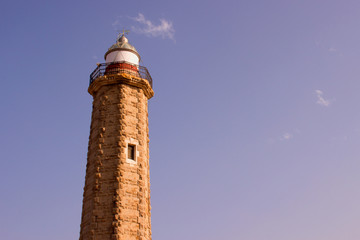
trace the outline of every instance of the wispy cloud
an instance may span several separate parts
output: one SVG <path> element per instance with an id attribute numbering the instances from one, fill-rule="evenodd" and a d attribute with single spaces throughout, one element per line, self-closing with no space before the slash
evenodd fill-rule
<path id="1" fill-rule="evenodd" d="M 316 103 L 320 105 L 325 107 L 329 107 L 331 103 L 331 101 L 327 99 L 326 100 L 323 96 L 323 92 L 320 90 L 315 90 L 315 92 L 317 96 L 317 101 Z"/>
<path id="2" fill-rule="evenodd" d="M 175 31 L 172 22 L 168 20 L 164 19 L 160 19 L 160 24 L 157 25 L 152 22 L 151 21 L 146 19 L 144 15 L 140 12 L 137 17 L 133 18 L 130 19 L 132 19 L 141 25 L 140 27 L 136 26 L 131 27 L 134 32 L 141 34 L 145 34 L 146 36 L 153 37 L 160 37 L 164 39 L 167 38 L 175 41 Z"/>
<path id="3" fill-rule="evenodd" d="M 118 30 L 118 26 L 120 25 L 120 21 L 121 20 L 117 19 L 112 23 L 112 27 L 116 30 Z"/>
<path id="4" fill-rule="evenodd" d="M 301 135 L 301 131 L 299 129 L 295 128 L 294 130 L 290 131 L 283 132 L 283 134 L 277 137 L 268 138 L 267 140 L 269 144 L 273 144 L 277 142 L 288 141 L 289 141 L 298 136 Z"/>
<path id="5" fill-rule="evenodd" d="M 122 32 L 122 30 L 128 30 L 128 26 L 130 25 L 129 21 L 130 17 L 126 16 L 124 16 L 120 15 L 116 17 L 115 21 L 111 24 L 114 30 L 118 33 Z"/>
<path id="6" fill-rule="evenodd" d="M 334 56 L 343 56 L 343 52 L 341 48 L 342 47 L 338 48 L 339 46 L 336 47 L 336 46 L 330 44 L 328 41 L 324 40 L 325 41 L 316 40 L 315 43 L 316 46 L 323 51 L 327 51 L 330 54 Z"/>
<path id="7" fill-rule="evenodd" d="M 292 134 L 288 132 L 284 133 L 281 137 L 280 140 L 289 140 L 293 138 L 294 137 L 293 134 Z"/>

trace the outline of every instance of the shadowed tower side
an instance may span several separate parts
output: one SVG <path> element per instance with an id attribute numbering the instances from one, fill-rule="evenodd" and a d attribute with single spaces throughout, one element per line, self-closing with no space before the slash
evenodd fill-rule
<path id="1" fill-rule="evenodd" d="M 88 91 L 93 97 L 93 104 L 84 190 L 80 236 L 80 240 L 121 240 L 151 240 L 151 233 L 149 155 L 148 101 L 154 94 L 152 87 L 152 78 L 145 67 L 139 66 L 140 56 L 134 47 L 129 42 L 123 33 L 105 54 L 105 63 L 99 65 L 90 76 L 90 85 Z"/>

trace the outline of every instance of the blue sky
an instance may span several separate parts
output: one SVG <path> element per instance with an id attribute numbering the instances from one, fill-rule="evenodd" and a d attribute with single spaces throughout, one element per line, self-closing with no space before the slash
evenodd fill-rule
<path id="1" fill-rule="evenodd" d="M 279 0 L 267 1 L 187 1 L 89 1 L 5 1 L 0 9 L 1 53 L 0 63 L 2 91 L 0 98 L 1 157 L 0 194 L 0 238 L 10 240 L 75 239 L 79 237 L 81 210 L 92 99 L 87 92 L 89 75 L 95 68 L 97 62 L 104 62 L 103 55 L 116 39 L 117 31 L 124 28 L 132 30 L 128 37 L 142 57 L 142 64 L 148 68 L 153 78 L 155 94 L 149 104 L 152 223 L 153 239 L 160 240 L 200 239 L 215 240 L 221 239 L 278 240 L 360 240 L 359 174 L 360 138 L 359 85 L 360 67 L 360 2 L 348 0 L 338 1 L 283 1 Z"/>

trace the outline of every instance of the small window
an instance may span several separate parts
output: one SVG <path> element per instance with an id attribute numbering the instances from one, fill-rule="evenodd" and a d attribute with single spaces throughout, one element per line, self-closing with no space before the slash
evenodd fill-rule
<path id="1" fill-rule="evenodd" d="M 135 160 L 135 145 L 130 145 L 129 143 L 128 148 L 128 159 L 136 161 Z"/>

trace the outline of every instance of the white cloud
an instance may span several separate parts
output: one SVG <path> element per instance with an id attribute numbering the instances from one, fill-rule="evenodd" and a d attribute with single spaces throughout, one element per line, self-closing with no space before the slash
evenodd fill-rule
<path id="1" fill-rule="evenodd" d="M 289 141 L 294 138 L 298 136 L 299 135 L 301 135 L 301 131 L 298 129 L 296 128 L 292 131 L 287 131 L 283 133 L 283 134 L 279 136 L 274 138 L 275 137 L 268 138 L 267 141 L 270 144 L 275 144 L 277 142 L 285 141 Z"/>
<path id="2" fill-rule="evenodd" d="M 316 90 L 315 92 L 317 96 L 317 101 L 316 103 L 322 106 L 329 107 L 331 103 L 331 101 L 324 98 L 323 96 L 323 92 L 320 90 Z"/>
<path id="3" fill-rule="evenodd" d="M 176 39 L 174 37 L 175 31 L 173 27 L 172 22 L 164 19 L 160 19 L 160 24 L 156 25 L 149 20 L 147 20 L 143 14 L 139 13 L 137 17 L 133 18 L 132 19 L 142 25 L 141 26 L 141 27 L 132 26 L 132 30 L 137 33 L 144 34 L 147 36 L 154 37 L 160 37 L 164 39 L 167 38 L 174 40 Z"/>
<path id="4" fill-rule="evenodd" d="M 330 52 L 336 52 L 339 51 L 335 48 L 333 47 L 331 47 L 327 50 Z"/>
<path id="5" fill-rule="evenodd" d="M 289 140 L 293 138 L 293 134 L 287 132 L 283 134 L 280 139 L 283 140 Z"/>
<path id="6" fill-rule="evenodd" d="M 112 23 L 112 27 L 115 29 L 117 29 L 117 28 L 120 24 L 120 23 L 119 19 L 117 19 Z"/>

